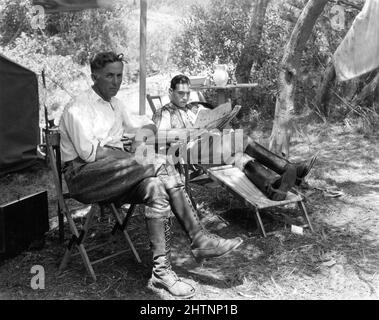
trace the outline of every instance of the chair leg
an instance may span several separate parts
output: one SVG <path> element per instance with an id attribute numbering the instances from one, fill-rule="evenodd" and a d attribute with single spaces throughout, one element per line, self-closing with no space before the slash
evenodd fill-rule
<path id="1" fill-rule="evenodd" d="M 258 224 L 259 225 L 261 230 L 264 237 L 267 237 L 264 226 L 261 219 L 258 208 L 255 208 L 255 214 Z"/>
<path id="2" fill-rule="evenodd" d="M 91 208 L 88 213 L 87 213 L 85 222 L 83 227 L 84 233 L 84 234 L 83 238 L 81 242 L 84 243 L 88 235 L 88 231 L 92 224 L 93 219 L 96 211 L 95 205 L 91 205 Z"/>
<path id="3" fill-rule="evenodd" d="M 303 201 L 298 201 L 298 205 L 301 211 L 304 215 L 305 216 L 309 226 L 312 232 L 314 232 L 314 230 L 308 215 L 307 212 L 305 205 L 304 205 Z"/>
<path id="4" fill-rule="evenodd" d="M 117 217 L 116 220 L 117 220 L 111 232 L 112 236 L 118 231 L 116 230 L 122 230 L 126 229 L 128 222 L 130 218 L 133 214 L 134 210 L 136 206 L 135 204 L 131 204 L 123 221 L 121 225 L 118 222 Z M 116 207 L 117 213 L 118 214 L 119 212 Z M 120 220 L 122 220 L 121 218 Z"/>
<path id="5" fill-rule="evenodd" d="M 58 208 L 57 212 L 58 216 L 58 222 L 59 236 L 59 240 L 62 244 L 64 241 L 64 214 L 61 209 L 59 203 L 58 204 Z"/>
<path id="6" fill-rule="evenodd" d="M 94 281 L 96 281 L 97 280 L 96 275 L 94 271 L 91 263 L 89 259 L 83 244 L 79 244 L 81 245 L 78 245 L 78 249 L 80 253 L 86 268 L 88 273 L 89 273 Z"/>
<path id="7" fill-rule="evenodd" d="M 184 168 L 185 176 L 184 182 L 185 186 L 185 189 L 188 194 L 192 204 L 195 209 L 197 209 L 197 205 L 193 198 L 191 189 L 189 183 L 190 178 L 189 175 L 189 169 L 187 164 L 181 164 L 182 168 Z"/>
<path id="8" fill-rule="evenodd" d="M 97 279 L 94 271 L 88 256 L 83 244 L 79 244 L 78 247 L 79 252 L 82 258 L 82 259 L 87 271 L 95 282 Z M 67 248 L 65 254 L 59 267 L 59 272 L 61 272 L 65 269 L 72 254 L 72 252 L 74 247 L 73 245 L 69 248 Z"/>
<path id="9" fill-rule="evenodd" d="M 62 272 L 67 265 L 72 254 L 74 246 L 77 246 L 82 259 L 87 271 L 95 282 L 97 280 L 96 276 L 90 261 L 88 255 L 82 242 L 85 239 L 95 211 L 91 208 L 90 212 L 88 213 L 87 218 L 85 224 L 81 233 L 79 233 L 76 226 L 70 213 L 66 215 L 67 220 L 68 220 L 71 232 L 73 235 L 67 247 L 65 254 L 59 267 L 59 271 Z"/>
<path id="10" fill-rule="evenodd" d="M 142 263 L 141 259 L 140 259 L 139 255 L 134 246 L 125 228 L 126 226 L 123 222 L 117 209 L 113 203 L 111 205 L 112 211 L 115 217 L 116 221 L 121 229 L 125 237 L 127 242 L 131 249 L 138 263 Z M 130 212 L 134 209 L 133 204 L 132 206 L 129 210 L 127 216 L 124 218 L 127 219 L 129 214 L 130 217 L 129 211 Z M 123 227 L 124 224 L 124 229 Z"/>
<path id="11" fill-rule="evenodd" d="M 122 225 L 122 228 L 125 229 L 130 218 L 133 214 L 134 210 L 136 206 L 135 204 L 132 204 L 128 210 L 128 211 Z"/>
<path id="12" fill-rule="evenodd" d="M 64 272 L 62 271 L 66 268 L 70 258 L 72 254 L 73 247 L 69 248 L 66 248 L 64 256 L 60 264 L 59 268 L 59 272 Z"/>

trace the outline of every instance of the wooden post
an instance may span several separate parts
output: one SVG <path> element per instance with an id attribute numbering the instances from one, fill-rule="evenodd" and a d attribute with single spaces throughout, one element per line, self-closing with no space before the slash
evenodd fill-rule
<path id="1" fill-rule="evenodd" d="M 146 113 L 146 38 L 147 16 L 147 0 L 140 0 L 140 75 L 139 79 L 140 83 L 139 102 L 140 107 L 139 108 L 139 114 L 142 115 Z"/>

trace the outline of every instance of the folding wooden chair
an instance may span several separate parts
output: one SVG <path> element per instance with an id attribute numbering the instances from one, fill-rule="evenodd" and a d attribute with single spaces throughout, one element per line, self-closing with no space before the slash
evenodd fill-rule
<path id="1" fill-rule="evenodd" d="M 47 152 L 51 169 L 53 173 L 53 177 L 59 204 L 58 210 L 59 218 L 59 226 L 60 234 L 64 235 L 63 222 L 63 213 L 67 220 L 71 234 L 71 238 L 68 244 L 63 258 L 58 271 L 63 271 L 72 255 L 74 248 L 78 248 L 84 264 L 88 272 L 94 281 L 96 281 L 96 275 L 93 268 L 94 264 L 99 263 L 119 255 L 130 250 L 123 250 L 91 262 L 88 256 L 87 252 L 108 245 L 108 243 L 106 243 L 86 249 L 84 245 L 89 229 L 92 224 L 95 212 L 95 204 L 91 205 L 91 210 L 87 213 L 85 223 L 81 227 L 79 232 L 71 213 L 65 200 L 70 198 L 69 194 L 63 194 L 62 187 L 62 179 L 60 153 L 60 135 L 58 130 L 46 130 L 46 136 Z M 117 230 L 122 232 L 138 263 L 142 262 L 132 242 L 126 229 L 129 219 L 132 215 L 136 205 L 131 205 L 124 219 L 114 203 L 98 203 L 102 210 L 104 205 L 109 205 L 116 222 L 111 233 L 113 236 Z"/>
<path id="2" fill-rule="evenodd" d="M 153 95 L 147 94 L 147 96 L 146 97 L 153 114 L 157 111 L 156 110 L 163 106 L 162 100 L 160 96 L 158 95 Z M 159 106 L 155 105 L 154 100 L 158 100 L 159 102 Z"/>
<path id="3" fill-rule="evenodd" d="M 207 174 L 216 182 L 223 186 L 226 190 L 235 195 L 243 201 L 249 206 L 254 208 L 255 212 L 255 217 L 264 237 L 267 235 L 261 219 L 259 210 L 271 207 L 281 206 L 292 203 L 297 203 L 299 208 L 306 218 L 308 224 L 302 227 L 309 227 L 312 232 L 314 231 L 301 195 L 297 195 L 292 192 L 288 192 L 287 198 L 282 201 L 274 201 L 267 198 L 247 177 L 240 169 L 232 165 L 224 165 L 226 166 L 214 167 L 206 170 Z"/>

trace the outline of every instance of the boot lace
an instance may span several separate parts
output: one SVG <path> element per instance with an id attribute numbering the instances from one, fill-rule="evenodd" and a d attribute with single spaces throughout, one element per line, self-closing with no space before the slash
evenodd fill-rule
<path id="1" fill-rule="evenodd" d="M 171 223 L 171 219 L 170 218 L 166 218 L 168 219 L 165 222 L 165 228 L 164 232 L 165 242 L 165 251 L 167 256 L 171 255 L 170 254 L 171 249 L 170 247 L 171 235 L 171 231 L 170 227 Z"/>
<path id="2" fill-rule="evenodd" d="M 170 261 L 170 257 L 171 249 L 170 245 L 171 241 L 171 228 L 172 222 L 171 218 L 167 218 L 167 219 L 165 222 L 165 228 L 164 232 L 165 240 L 165 244 L 166 260 L 165 258 L 166 266 L 166 270 L 176 279 L 174 280 L 179 280 L 178 276 L 176 274 L 172 269 L 172 267 Z"/>
<path id="3" fill-rule="evenodd" d="M 209 231 L 205 229 L 198 216 L 197 210 L 194 208 L 191 200 L 186 190 L 184 190 L 185 197 L 192 209 L 192 212 L 195 218 L 199 224 L 201 228 L 201 232 L 206 236 L 212 239 L 216 239 L 219 240 L 220 238 L 219 236 L 211 233 Z"/>

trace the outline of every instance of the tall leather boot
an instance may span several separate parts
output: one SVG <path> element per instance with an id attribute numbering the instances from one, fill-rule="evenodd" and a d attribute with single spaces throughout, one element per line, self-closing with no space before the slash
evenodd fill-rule
<path id="1" fill-rule="evenodd" d="M 191 241 L 191 251 L 198 263 L 203 259 L 222 256 L 237 248 L 243 241 L 242 239 L 238 237 L 231 239 L 226 239 L 210 233 L 206 230 L 204 228 L 199 220 L 197 211 L 193 206 L 191 201 L 183 185 L 166 190 L 170 197 L 171 208 L 174 214 Z"/>
<path id="2" fill-rule="evenodd" d="M 297 174 L 297 178 L 295 184 L 297 186 L 298 186 L 303 182 L 305 177 L 306 177 L 314 165 L 315 162 L 318 154 L 315 154 L 312 158 L 306 161 L 301 162 L 296 165 Z"/>
<path id="3" fill-rule="evenodd" d="M 174 296 L 185 298 L 192 297 L 195 293 L 195 289 L 189 284 L 181 280 L 172 269 L 170 261 L 170 254 L 171 250 L 170 243 L 171 235 L 169 218 L 147 218 L 146 221 L 150 239 L 150 243 L 153 255 L 153 267 L 151 281 L 152 285 L 157 288 L 164 288 Z"/>
<path id="4" fill-rule="evenodd" d="M 243 171 L 250 181 L 252 181 L 257 188 L 271 200 L 280 201 L 285 199 L 289 190 L 294 186 L 296 178 L 296 174 L 295 167 L 289 166 L 285 172 L 281 175 L 276 174 L 276 173 L 260 164 L 258 161 L 250 160 L 243 166 Z"/>
<path id="5" fill-rule="evenodd" d="M 317 157 L 317 154 L 315 155 L 309 160 L 298 163 L 292 163 L 286 159 L 279 156 L 270 151 L 261 145 L 253 141 L 249 141 L 249 143 L 244 151 L 249 155 L 265 166 L 279 174 L 285 173 L 290 167 L 294 167 L 296 171 L 297 178 L 294 185 L 299 185 L 310 171 L 313 166 L 315 161 Z"/>

